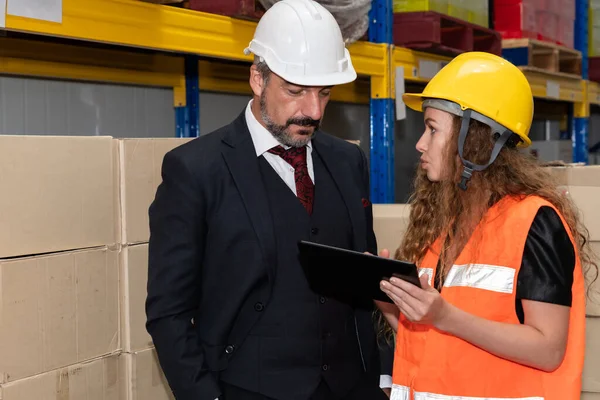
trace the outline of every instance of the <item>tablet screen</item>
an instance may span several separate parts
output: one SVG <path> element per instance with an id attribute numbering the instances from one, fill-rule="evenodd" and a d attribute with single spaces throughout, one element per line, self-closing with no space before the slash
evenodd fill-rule
<path id="1" fill-rule="evenodd" d="M 339 300 L 347 302 L 377 300 L 388 302 L 392 302 L 386 294 L 381 291 L 380 286 L 381 280 L 388 280 L 393 276 L 407 281 L 420 287 L 420 283 L 416 264 L 381 257 L 354 251 L 301 240 L 298 244 L 300 252 L 300 261 L 310 286 L 312 290 L 321 295 L 338 298 Z"/>

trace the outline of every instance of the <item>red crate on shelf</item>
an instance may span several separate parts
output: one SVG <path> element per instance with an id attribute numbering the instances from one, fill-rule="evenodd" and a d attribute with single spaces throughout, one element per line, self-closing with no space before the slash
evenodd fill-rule
<path id="1" fill-rule="evenodd" d="M 508 39 L 528 38 L 533 39 L 537 39 L 538 35 L 537 9 L 534 2 L 530 1 L 521 1 L 510 3 L 501 3 L 497 1 L 497 5 L 494 11 L 494 27 L 496 31 L 500 32 L 503 38 Z"/>
<path id="2" fill-rule="evenodd" d="M 265 11 L 264 9 L 258 0 L 189 0 L 189 8 L 193 10 L 245 19 L 256 20 L 261 18 Z"/>
<path id="3" fill-rule="evenodd" d="M 541 9 L 540 3 L 541 4 L 543 0 L 494 0 L 494 10 L 495 10 L 500 7 L 514 6 L 517 5 L 525 4 L 530 7 L 532 7 L 536 10 L 537 10 Z"/>
<path id="4" fill-rule="evenodd" d="M 500 34 L 494 30 L 436 12 L 427 12 L 394 13 L 393 40 L 395 45 L 413 49 L 447 55 L 455 55 L 469 51 L 481 51 L 501 55 L 502 49 L 502 39 Z"/>

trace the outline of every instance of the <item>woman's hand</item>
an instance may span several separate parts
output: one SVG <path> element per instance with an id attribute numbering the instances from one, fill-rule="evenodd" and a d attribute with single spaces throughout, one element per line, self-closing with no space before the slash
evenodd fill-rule
<path id="1" fill-rule="evenodd" d="M 430 286 L 428 281 L 429 279 L 426 274 L 420 278 L 422 289 L 416 286 L 398 278 L 392 277 L 389 282 L 385 281 L 381 281 L 381 288 L 395 304 L 406 318 L 412 322 L 432 325 L 438 327 L 450 311 L 448 303 L 443 299 L 438 291 Z"/>

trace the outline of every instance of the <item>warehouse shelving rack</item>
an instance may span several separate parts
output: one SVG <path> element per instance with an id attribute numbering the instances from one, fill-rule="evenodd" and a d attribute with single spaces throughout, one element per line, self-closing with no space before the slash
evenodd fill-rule
<path id="1" fill-rule="evenodd" d="M 23 37 L 0 38 L 0 74 L 141 85 L 173 88 L 177 136 L 192 137 L 199 135 L 199 91 L 205 90 L 248 94 L 247 67 L 252 58 L 242 53 L 253 35 L 255 22 L 134 0 L 63 0 L 62 24 L 6 15 L 6 31 L 27 34 Z M 360 41 L 349 46 L 353 61 L 360 78 L 357 82 L 334 89 L 332 100 L 371 105 L 370 159 L 371 163 L 371 194 L 373 203 L 394 203 L 394 131 L 396 91 L 396 71 L 403 67 L 405 81 L 423 84 L 427 82 L 433 70 L 441 68 L 450 58 L 395 47 L 392 43 L 392 29 L 393 19 L 392 0 L 373 0 L 368 41 Z M 527 73 L 536 98 L 572 103 L 570 119 L 575 162 L 586 162 L 590 104 L 600 104 L 600 85 L 587 81 L 587 34 L 588 0 L 577 0 L 576 30 L 575 34 L 576 48 L 583 53 L 583 80 L 549 78 L 541 74 Z M 54 38 L 51 42 L 38 40 L 48 37 Z"/>

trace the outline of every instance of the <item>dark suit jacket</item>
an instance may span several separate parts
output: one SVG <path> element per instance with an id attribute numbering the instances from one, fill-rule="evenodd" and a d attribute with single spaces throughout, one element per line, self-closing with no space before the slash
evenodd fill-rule
<path id="1" fill-rule="evenodd" d="M 227 368 L 229 357 L 233 356 L 260 314 L 252 309 L 258 301 L 268 306 L 276 263 L 276 246 L 267 198 L 261 180 L 255 149 L 243 113 L 231 124 L 172 150 L 163 158 L 162 180 L 149 211 L 150 223 L 148 294 L 146 305 L 148 331 L 154 342 L 162 368 L 177 400 L 212 400 L 220 395 L 218 380 L 219 372 Z M 376 242 L 372 227 L 372 208 L 369 199 L 369 177 L 367 159 L 358 146 L 318 131 L 313 140 L 313 146 L 329 169 L 348 207 L 353 229 L 354 250 L 376 252 Z M 372 308 L 357 310 L 359 336 L 367 369 L 374 382 L 378 382 L 380 366 L 373 325 Z"/>

